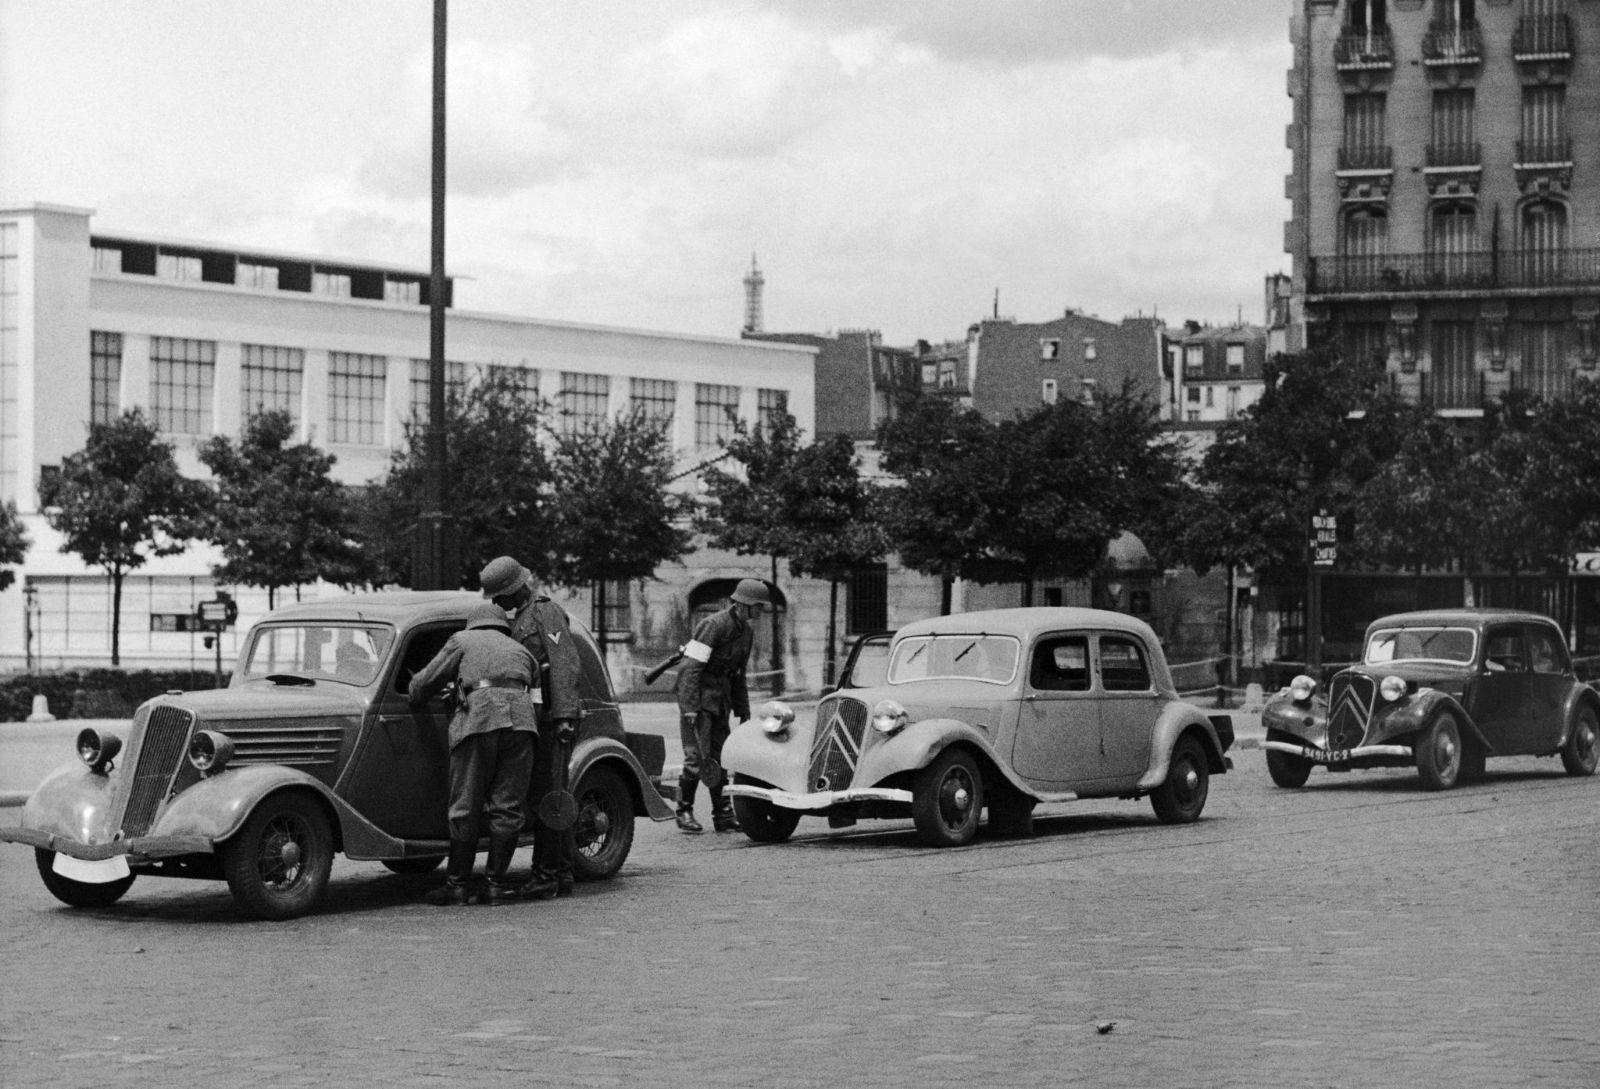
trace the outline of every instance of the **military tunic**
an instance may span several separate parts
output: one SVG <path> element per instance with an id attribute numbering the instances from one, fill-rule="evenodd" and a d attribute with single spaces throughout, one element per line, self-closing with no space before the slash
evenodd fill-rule
<path id="1" fill-rule="evenodd" d="M 703 619 L 696 627 L 693 639 L 686 647 L 677 686 L 678 704 L 682 721 L 681 738 L 684 748 L 683 777 L 698 780 L 702 758 L 720 759 L 722 746 L 730 731 L 730 714 L 744 721 L 750 717 L 746 669 L 754 638 L 754 628 L 730 606 Z M 705 724 L 705 741 L 710 751 L 701 753 L 700 724 Z M 697 726 L 688 725 L 692 715 Z"/>
<path id="2" fill-rule="evenodd" d="M 545 726 L 563 719 L 576 724 L 581 716 L 581 660 L 564 608 L 545 597 L 534 597 L 519 609 L 512 625 L 512 634 L 536 659 L 543 682 Z M 545 728 L 538 737 L 532 776 L 534 798 L 540 799 L 567 791 L 568 746 L 554 728 Z M 552 877 L 570 887 L 574 846 L 570 833 L 548 826 L 542 818 L 533 821 L 535 871 Z"/>

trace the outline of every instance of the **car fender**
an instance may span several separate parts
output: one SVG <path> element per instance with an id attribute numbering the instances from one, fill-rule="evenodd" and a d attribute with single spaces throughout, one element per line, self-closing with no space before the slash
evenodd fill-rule
<path id="1" fill-rule="evenodd" d="M 1564 749 L 1570 739 L 1579 711 L 1588 706 L 1600 719 L 1600 696 L 1587 684 L 1575 683 L 1567 696 L 1562 714 L 1562 730 L 1556 750 Z"/>
<path id="2" fill-rule="evenodd" d="M 1297 703 L 1284 691 L 1270 698 L 1262 710 L 1261 721 L 1266 731 L 1283 733 L 1319 746 L 1325 746 L 1327 735 L 1327 698 L 1321 694 L 1315 695 L 1307 703 Z"/>
<path id="3" fill-rule="evenodd" d="M 663 821 L 673 818 L 674 809 L 660 794 L 636 756 L 625 744 L 613 738 L 601 736 L 584 739 L 575 746 L 568 763 L 568 782 L 574 790 L 588 770 L 601 765 L 611 766 L 635 789 L 635 816 L 647 816 L 656 821 Z"/>
<path id="4" fill-rule="evenodd" d="M 1006 760 L 997 753 L 987 732 L 958 719 L 926 719 L 907 726 L 876 745 L 865 746 L 853 780 L 854 787 L 871 787 L 894 775 L 927 767 L 942 752 L 953 744 L 965 744 L 979 751 L 991 767 L 1012 786 L 1029 797 L 1041 800 L 1044 796 L 1014 773 Z"/>
<path id="5" fill-rule="evenodd" d="M 747 776 L 776 788 L 795 793 L 808 793 L 807 775 L 815 723 L 792 722 L 782 741 L 767 735 L 754 718 L 735 727 L 724 742 L 720 761 L 726 773 Z"/>
<path id="6" fill-rule="evenodd" d="M 1491 755 L 1495 751 L 1470 716 L 1455 697 L 1439 689 L 1421 688 L 1404 700 L 1376 714 L 1373 728 L 1369 728 L 1370 737 L 1363 744 L 1385 744 L 1408 735 L 1413 735 L 1424 729 L 1441 710 L 1450 710 L 1462 725 L 1463 732 Z"/>
<path id="7" fill-rule="evenodd" d="M 1223 774 L 1230 766 L 1210 718 L 1199 708 L 1183 702 L 1172 702 L 1165 706 L 1157 720 L 1152 736 L 1150 763 L 1145 774 L 1138 782 L 1138 790 L 1150 790 L 1161 785 L 1167 778 L 1174 749 L 1182 736 L 1191 732 L 1199 733 L 1206 751 L 1208 770 L 1213 774 Z"/>
<path id="8" fill-rule="evenodd" d="M 97 774 L 79 760 L 59 768 L 45 777 L 24 803 L 18 827 L 22 831 L 60 838 L 88 846 L 112 844 L 118 830 L 111 825 L 117 782 L 113 776 Z"/>

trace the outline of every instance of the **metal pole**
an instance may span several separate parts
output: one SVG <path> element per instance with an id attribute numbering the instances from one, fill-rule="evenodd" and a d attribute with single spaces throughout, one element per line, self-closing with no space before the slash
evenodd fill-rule
<path id="1" fill-rule="evenodd" d="M 416 589 L 447 589 L 457 583 L 456 573 L 448 571 L 444 498 L 448 490 L 445 424 L 445 309 L 447 288 L 444 267 L 445 229 L 446 81 L 447 0 L 433 0 L 433 16 L 431 232 L 429 395 L 429 410 L 425 433 L 426 475 L 419 522 L 413 581 Z"/>

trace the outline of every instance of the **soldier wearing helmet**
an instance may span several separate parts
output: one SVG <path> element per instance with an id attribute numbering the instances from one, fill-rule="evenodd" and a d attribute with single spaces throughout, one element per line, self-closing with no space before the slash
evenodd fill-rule
<path id="1" fill-rule="evenodd" d="M 683 649 L 684 665 L 678 679 L 677 692 L 684 757 L 676 816 L 679 829 L 690 834 L 704 831 L 693 812 L 697 786 L 705 769 L 715 831 L 738 831 L 740 826 L 722 790 L 719 761 L 723 745 L 730 731 L 730 713 L 744 723 L 750 716 L 746 667 L 754 639 L 752 621 L 771 600 L 767 585 L 757 579 L 740 579 L 725 609 L 704 618 L 696 627 L 693 638 Z"/>
<path id="2" fill-rule="evenodd" d="M 583 668 L 564 608 L 537 592 L 531 571 L 511 557 L 502 555 L 490 561 L 479 574 L 483 595 L 504 610 L 515 613 L 510 634 L 533 655 L 543 696 L 540 731 L 533 772 L 534 794 L 537 799 L 566 794 L 569 752 L 581 713 L 580 680 Z M 552 827 L 543 819 L 550 814 L 542 809 L 533 822 L 535 840 L 533 870 L 524 894 L 535 899 L 569 895 L 575 886 L 572 865 L 573 846 L 570 829 Z"/>
<path id="3" fill-rule="evenodd" d="M 487 601 L 470 611 L 465 630 L 452 635 L 434 658 L 411 678 L 407 699 L 414 708 L 455 680 L 459 705 L 449 727 L 450 757 L 449 852 L 446 885 L 428 894 L 430 904 L 459 905 L 470 902 L 469 883 L 478 844 L 480 814 L 486 810 L 489 818 L 488 899 L 491 903 L 516 898 L 518 891 L 508 880 L 508 869 L 526 819 L 525 807 L 534 760 L 538 705 L 537 668 L 531 653 L 512 638 L 504 610 Z"/>

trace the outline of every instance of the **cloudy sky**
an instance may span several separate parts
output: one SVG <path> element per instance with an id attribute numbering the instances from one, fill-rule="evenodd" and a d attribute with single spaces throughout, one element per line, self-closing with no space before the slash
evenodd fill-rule
<path id="1" fill-rule="evenodd" d="M 1289 0 L 453 0 L 450 11 L 448 263 L 462 307 L 637 328 L 735 336 L 743 318 L 743 277 L 755 252 L 766 277 L 766 328 L 801 332 L 877 327 L 891 343 L 954 338 L 994 307 L 1023 321 L 1045 320 L 1072 306 L 1112 319 L 1154 309 L 1167 320 L 1260 321 L 1262 275 L 1285 267 L 1282 238 Z M 0 204 L 42 202 L 93 207 L 96 229 L 289 250 L 426 269 L 429 260 L 430 1 L 0 0 Z"/>

